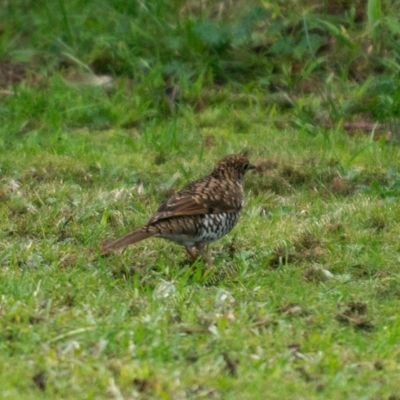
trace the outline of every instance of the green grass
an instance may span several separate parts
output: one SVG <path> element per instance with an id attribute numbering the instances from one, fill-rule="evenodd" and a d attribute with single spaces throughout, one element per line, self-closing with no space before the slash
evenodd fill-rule
<path id="1" fill-rule="evenodd" d="M 262 107 L 238 107 L 223 105 L 194 114 L 188 110 L 168 121 L 155 121 L 134 132 L 119 128 L 101 131 L 76 129 L 21 134 L 18 139 L 8 143 L 1 161 L 1 385 L 3 398 L 99 398 L 140 396 L 144 398 L 257 398 L 268 389 L 267 398 L 386 398 L 398 392 L 400 322 L 397 309 L 400 290 L 398 239 L 400 222 L 397 190 L 399 147 L 382 141 L 372 141 L 367 137 L 349 137 L 338 130 L 311 135 L 289 127 L 278 130 Z M 180 247 L 158 239 L 138 243 L 122 253 L 101 259 L 96 251 L 97 244 L 144 222 L 171 191 L 208 172 L 219 156 L 247 148 L 252 161 L 259 164 L 259 172 L 249 173 L 245 181 L 247 202 L 239 224 L 231 234 L 210 247 L 218 270 L 203 280 L 204 263 L 188 264 Z M 235 121 L 241 121 L 245 131 L 235 129 Z"/>
<path id="2" fill-rule="evenodd" d="M 400 337 L 400 244 L 400 147 L 388 125 L 349 135 L 343 125 L 349 121 L 396 122 L 399 114 L 397 27 L 389 5 L 382 8 L 377 0 L 368 1 L 368 13 L 357 23 L 358 2 L 340 16 L 311 1 L 298 13 L 298 1 L 278 2 L 269 8 L 257 2 L 235 4 L 235 9 L 208 2 L 203 10 L 190 2 L 129 2 L 91 0 L 82 9 L 81 2 L 48 2 L 43 7 L 14 0 L 6 3 L 7 24 L 0 29 L 0 69 L 3 61 L 28 65 L 28 72 L 19 83 L 4 84 L 0 77 L 0 194 L 0 399 L 131 399 L 199 399 L 397 399 L 399 391 Z M 235 230 L 209 248 L 217 269 L 208 273 L 202 259 L 190 264 L 179 246 L 157 239 L 143 241 L 107 257 L 100 257 L 98 245 L 146 222 L 162 201 L 189 182 L 208 173 L 219 157 L 244 150 L 257 168 L 245 177 L 246 205 Z M 108 74 L 114 81 L 107 88 L 89 83 L 95 75 Z M 329 36 L 336 44 L 324 54 L 316 50 Z M 176 98 L 166 97 L 166 90 L 178 89 Z M 313 90 L 301 89 L 306 82 Z"/>

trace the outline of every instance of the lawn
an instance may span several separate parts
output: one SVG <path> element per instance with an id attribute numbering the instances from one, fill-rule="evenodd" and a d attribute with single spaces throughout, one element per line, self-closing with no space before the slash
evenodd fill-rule
<path id="1" fill-rule="evenodd" d="M 309 3 L 310 19 L 298 16 L 316 36 L 323 25 L 342 45 L 335 54 L 346 62 L 346 74 L 325 63 L 331 52 L 310 66 L 301 51 L 300 31 L 294 29 L 296 12 L 278 0 L 273 9 L 251 1 L 252 11 L 240 13 L 221 6 L 220 25 L 213 25 L 216 4 L 210 2 L 202 15 L 193 2 L 172 2 L 170 15 L 179 11 L 184 22 L 173 30 L 163 1 L 158 8 L 145 1 L 131 11 L 126 3 L 111 0 L 95 14 L 100 3 L 94 0 L 81 9 L 78 2 L 53 2 L 24 12 L 24 1 L 3 2 L 8 19 L 0 32 L 0 316 L 0 398 L 17 399 L 262 399 L 400 399 L 400 245 L 400 148 L 397 141 L 400 93 L 394 71 L 400 60 L 380 47 L 383 69 L 377 70 L 377 58 L 357 67 L 362 80 L 351 77 L 368 41 L 383 46 L 373 31 L 350 23 L 351 14 L 323 19 Z M 149 239 L 104 257 L 97 246 L 146 222 L 163 201 L 186 184 L 208 173 L 223 155 L 244 151 L 257 168 L 246 175 L 244 182 L 246 202 L 239 223 L 231 233 L 208 247 L 216 268 L 209 272 L 202 258 L 191 264 L 180 246 L 160 239 Z M 250 45 L 259 46 L 265 15 L 255 6 L 268 9 L 292 36 L 294 60 L 276 46 L 273 61 L 265 60 L 264 50 L 242 59 Z M 249 44 L 229 24 L 235 19 L 253 29 Z M 363 21 L 374 28 L 374 5 L 381 3 L 369 1 L 369 15 Z M 392 35 L 393 21 L 381 19 L 385 35 Z M 171 58 L 172 48 L 182 56 L 179 65 Z M 146 24 L 160 31 L 145 31 Z M 359 47 L 350 47 L 346 38 Z"/>

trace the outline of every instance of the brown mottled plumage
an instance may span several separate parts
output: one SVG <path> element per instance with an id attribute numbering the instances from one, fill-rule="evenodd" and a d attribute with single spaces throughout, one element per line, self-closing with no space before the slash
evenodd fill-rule
<path id="1" fill-rule="evenodd" d="M 194 257 L 197 249 L 207 262 L 209 266 L 213 265 L 205 249 L 205 245 L 222 237 L 230 231 L 237 223 L 243 203 L 243 194 L 242 179 L 246 171 L 255 168 L 246 157 L 240 154 L 226 156 L 219 161 L 210 174 L 191 183 L 164 202 L 146 224 L 123 236 L 100 246 L 103 253 L 152 237 L 159 237 L 167 239 L 184 246 L 190 256 Z"/>

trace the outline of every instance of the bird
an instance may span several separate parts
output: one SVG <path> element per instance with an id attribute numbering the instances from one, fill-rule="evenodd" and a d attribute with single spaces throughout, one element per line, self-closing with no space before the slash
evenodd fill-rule
<path id="1" fill-rule="evenodd" d="M 230 154 L 219 160 L 212 170 L 210 174 L 190 183 L 171 197 L 160 206 L 155 214 L 151 216 L 147 223 L 120 237 L 111 241 L 100 244 L 101 255 L 109 252 L 152 237 L 164 238 L 183 246 L 191 258 L 195 259 L 199 252 L 209 267 L 213 269 L 214 265 L 206 249 L 206 244 L 220 239 L 233 229 L 238 221 L 244 202 L 244 193 L 242 183 L 243 177 L 248 170 L 255 169 L 255 165 L 251 164 L 246 156 L 242 154 Z"/>

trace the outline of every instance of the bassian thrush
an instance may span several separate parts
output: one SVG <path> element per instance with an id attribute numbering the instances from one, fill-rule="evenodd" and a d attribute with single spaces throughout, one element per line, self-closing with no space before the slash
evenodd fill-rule
<path id="1" fill-rule="evenodd" d="M 237 222 L 244 203 L 242 180 L 246 171 L 255 168 L 244 155 L 238 154 L 224 156 L 215 166 L 210 174 L 189 184 L 162 204 L 146 224 L 114 240 L 104 243 L 100 246 L 102 254 L 151 237 L 158 237 L 170 240 L 185 247 L 186 251 L 192 258 L 196 258 L 196 249 L 205 259 L 209 267 L 214 266 L 205 248 L 205 244 L 218 240 L 231 231 Z"/>

